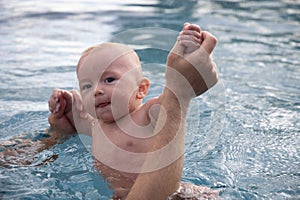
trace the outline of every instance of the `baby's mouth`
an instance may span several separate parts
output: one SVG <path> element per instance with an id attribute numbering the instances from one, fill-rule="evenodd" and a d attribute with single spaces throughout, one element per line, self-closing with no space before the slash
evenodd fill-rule
<path id="1" fill-rule="evenodd" d="M 111 104 L 109 103 L 111 102 L 107 102 L 103 103 L 99 103 L 96 107 L 97 108 L 103 108 Z"/>

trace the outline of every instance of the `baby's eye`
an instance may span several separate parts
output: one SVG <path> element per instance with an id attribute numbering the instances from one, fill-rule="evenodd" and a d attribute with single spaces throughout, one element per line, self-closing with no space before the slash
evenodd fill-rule
<path id="1" fill-rule="evenodd" d="M 112 77 L 108 77 L 110 78 L 106 78 L 104 82 L 106 83 L 110 83 L 114 81 L 116 79 Z"/>
<path id="2" fill-rule="evenodd" d="M 81 88 L 81 90 L 84 90 L 89 89 L 93 86 L 90 84 L 84 84 Z"/>

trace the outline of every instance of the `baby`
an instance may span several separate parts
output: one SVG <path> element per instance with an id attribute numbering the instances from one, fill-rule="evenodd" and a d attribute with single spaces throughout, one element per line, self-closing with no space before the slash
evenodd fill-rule
<path id="1" fill-rule="evenodd" d="M 95 159 L 95 166 L 111 186 L 114 191 L 114 199 L 125 199 L 129 193 L 140 173 L 162 168 L 168 166 L 168 162 L 146 168 L 144 163 L 147 159 L 147 154 L 163 147 L 155 144 L 156 134 L 164 127 L 167 119 L 167 110 L 160 106 L 164 95 L 149 100 L 143 105 L 142 101 L 147 94 L 150 84 L 149 80 L 143 76 L 140 62 L 136 53 L 126 45 L 114 43 L 105 43 L 88 48 L 83 52 L 76 69 L 80 89 L 80 93 L 58 89 L 54 89 L 49 100 L 49 109 L 51 113 L 49 117 L 49 123 L 55 131 L 67 134 L 82 133 L 92 136 L 92 152 Z M 213 74 L 214 80 L 210 82 L 202 80 L 207 86 L 195 86 L 194 77 L 179 69 L 181 76 L 169 69 L 166 74 L 167 80 L 166 86 L 176 95 L 178 99 L 187 98 L 188 100 L 178 100 L 186 110 L 190 98 L 199 95 L 211 87 L 216 83 L 217 78 L 213 67 L 209 66 L 207 73 Z M 209 36 L 201 31 L 199 26 L 186 23 L 178 38 L 178 42 L 183 48 L 183 52 L 177 53 L 178 49 L 174 48 L 173 53 L 183 54 L 182 57 L 187 57 L 199 48 L 205 38 Z M 184 183 L 177 192 L 168 199 L 195 199 L 206 196 L 215 197 L 217 193 L 207 188 Z M 168 65 L 179 66 L 186 63 L 176 61 L 170 55 Z M 188 81 L 192 89 L 179 89 L 187 84 L 184 80 L 180 82 L 180 76 Z M 182 156 L 182 154 L 175 154 L 174 161 Z M 192 65 L 195 60 L 188 60 Z"/>

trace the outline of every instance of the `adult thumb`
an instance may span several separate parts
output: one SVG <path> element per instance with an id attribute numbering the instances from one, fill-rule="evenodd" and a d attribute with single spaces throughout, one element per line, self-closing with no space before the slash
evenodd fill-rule
<path id="1" fill-rule="evenodd" d="M 214 36 L 210 33 L 206 31 L 201 31 L 203 41 L 202 42 L 201 47 L 210 55 L 215 47 L 217 43 L 217 40 L 215 36 Z"/>
<path id="2" fill-rule="evenodd" d="M 181 45 L 180 41 L 177 39 L 177 40 L 170 52 L 171 54 L 175 54 L 175 55 L 183 57 L 185 48 L 185 46 Z"/>

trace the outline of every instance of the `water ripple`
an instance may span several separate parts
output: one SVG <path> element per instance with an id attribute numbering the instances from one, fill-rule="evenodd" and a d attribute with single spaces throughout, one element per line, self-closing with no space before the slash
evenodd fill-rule
<path id="1" fill-rule="evenodd" d="M 183 174 L 184 180 L 222 190 L 221 197 L 225 199 L 298 199 L 300 194 L 299 187 L 300 129 L 299 124 L 300 102 L 300 70 L 299 66 L 300 34 L 300 2 L 288 0 L 272 1 L 229 1 L 197 1 L 193 0 L 179 1 L 172 0 L 160 1 L 138 1 L 130 0 L 105 2 L 101 1 L 38 1 L 34 0 L 24 1 L 11 0 L 0 3 L 1 44 L 0 77 L 0 140 L 7 140 L 26 131 L 30 135 L 41 134 L 48 126 L 47 119 L 48 113 L 47 102 L 52 89 L 57 88 L 73 89 L 76 85 L 75 67 L 82 50 L 93 44 L 110 40 L 117 34 L 140 27 L 139 37 L 125 38 L 123 42 L 148 43 L 154 45 L 162 43 L 160 39 L 153 39 L 154 33 L 144 27 L 168 28 L 179 31 L 185 21 L 200 24 L 203 30 L 207 30 L 216 35 L 219 41 L 214 54 L 214 59 L 218 66 L 221 78 L 225 86 L 226 100 L 224 120 L 211 120 L 218 108 L 214 106 L 210 95 L 206 94 L 192 102 L 187 122 L 186 159 Z M 93 159 L 76 136 L 65 143 L 60 144 L 36 156 L 36 165 L 54 154 L 58 156 L 55 161 L 42 166 L 23 166 L 1 169 L 0 178 L 1 190 L 0 195 L 7 199 L 18 198 L 46 199 L 59 198 L 88 199 L 107 198 L 112 194 L 106 183 L 93 168 Z M 164 63 L 167 52 L 156 52 L 152 49 L 141 45 L 138 52 L 142 59 L 146 76 L 153 82 L 149 97 L 157 96 L 161 92 L 164 81 Z M 223 129 L 211 149 L 204 154 L 205 137 L 210 135 L 221 124 Z M 166 38 L 173 40 L 170 36 L 164 33 Z"/>

